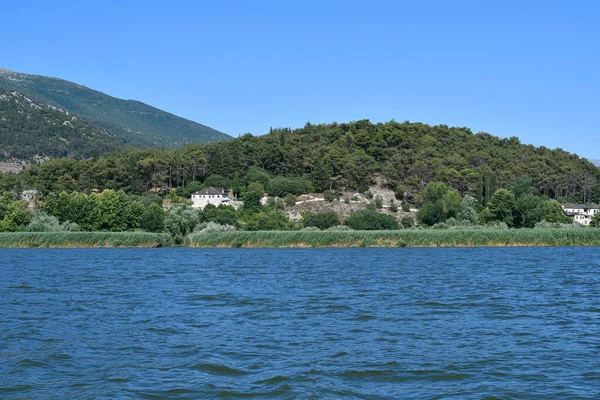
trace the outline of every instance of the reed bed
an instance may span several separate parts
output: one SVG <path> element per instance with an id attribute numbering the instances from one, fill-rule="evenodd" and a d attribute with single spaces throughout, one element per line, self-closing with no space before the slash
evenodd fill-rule
<path id="1" fill-rule="evenodd" d="M 566 228 L 564 229 L 486 229 L 462 230 L 410 230 L 388 231 L 264 231 L 252 232 L 246 231 L 191 234 L 186 237 L 186 245 L 192 247 L 459 247 L 482 246 L 600 246 L 600 229 L 578 229 Z"/>
<path id="2" fill-rule="evenodd" d="M 17 232 L 15 233 L 0 233 L 0 247 L 43 247 L 76 248 L 99 247 L 160 247 L 169 246 L 173 244 L 171 236 L 167 234 L 162 234 L 143 232 Z"/>

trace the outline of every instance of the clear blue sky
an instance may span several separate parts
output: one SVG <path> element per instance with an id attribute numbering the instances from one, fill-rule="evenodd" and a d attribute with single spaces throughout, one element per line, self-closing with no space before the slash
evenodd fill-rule
<path id="1" fill-rule="evenodd" d="M 366 118 L 375 121 L 403 120 L 471 127 L 474 132 L 484 131 L 500 136 L 519 136 L 524 143 L 562 148 L 590 158 L 600 158 L 600 125 L 597 120 L 600 109 L 600 1 L 367 1 L 259 0 L 137 1 L 30 0 L 4 2 L 2 8 L 0 67 L 70 80 L 121 98 L 136 99 L 236 136 L 246 132 L 263 135 L 270 127 L 300 127 L 307 123 L 344 122 Z"/>

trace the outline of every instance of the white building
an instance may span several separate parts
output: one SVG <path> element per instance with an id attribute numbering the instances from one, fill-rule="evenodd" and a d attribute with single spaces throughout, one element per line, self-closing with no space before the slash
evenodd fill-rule
<path id="1" fill-rule="evenodd" d="M 560 205 L 564 210 L 567 216 L 573 217 L 574 221 L 579 223 L 583 225 L 589 225 L 592 219 L 599 211 L 598 205 L 594 204 L 582 204 L 564 203 Z"/>
<path id="2" fill-rule="evenodd" d="M 229 194 L 227 190 L 223 188 L 218 188 L 210 187 L 201 190 L 191 195 L 192 203 L 192 208 L 198 208 L 203 209 L 206 205 L 211 204 L 216 206 L 223 205 L 228 205 L 230 201 Z"/>

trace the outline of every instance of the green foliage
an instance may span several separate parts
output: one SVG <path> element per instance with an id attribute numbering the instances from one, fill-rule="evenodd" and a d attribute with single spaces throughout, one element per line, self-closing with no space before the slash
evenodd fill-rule
<path id="1" fill-rule="evenodd" d="M 75 146 L 77 141 L 88 142 L 87 148 L 93 152 L 95 143 L 113 143 L 90 141 L 101 128 L 104 132 L 103 137 L 111 138 L 122 147 L 127 144 L 143 147 L 158 145 L 169 148 L 180 147 L 184 143 L 205 143 L 231 139 L 227 135 L 208 127 L 163 111 L 137 101 L 121 100 L 74 83 L 59 79 L 11 72 L 0 73 L 0 89 L 7 91 L 15 91 L 23 94 L 36 102 L 42 103 L 42 112 L 55 111 L 48 108 L 47 103 L 69 112 L 68 118 L 60 119 L 60 128 L 66 119 L 74 126 L 83 119 L 95 125 L 95 130 L 85 129 L 86 136 L 73 137 L 66 146 Z M 42 143 L 37 138 L 34 142 L 28 142 L 32 147 Z M 108 149 L 99 145 L 96 152 L 100 153 Z M 78 120 L 72 120 L 73 112 Z M 59 141 L 57 136 L 51 136 Z M 137 132 L 143 132 L 142 136 Z"/>
<path id="2" fill-rule="evenodd" d="M 244 135 L 238 139 L 205 145 L 188 145 L 180 151 L 168 150 L 128 150 L 82 161 L 47 162 L 42 165 L 35 165 L 14 177 L 0 180 L 0 189 L 35 187 L 46 195 L 51 192 L 72 191 L 90 192 L 94 189 L 124 190 L 127 194 L 143 194 L 154 188 L 167 192 L 172 188 L 183 187 L 190 182 L 204 181 L 214 174 L 230 180 L 239 172 L 242 193 L 250 190 L 251 182 L 261 182 L 261 196 L 273 176 L 310 181 L 313 187 L 322 189 L 355 188 L 366 191 L 374 172 L 382 173 L 405 203 L 414 203 L 425 182 L 443 181 L 451 189 L 455 189 L 462 195 L 468 194 L 478 199 L 477 207 L 485 207 L 497 188 L 508 188 L 519 177 L 530 176 L 532 192 L 552 199 L 568 198 L 578 201 L 600 201 L 600 170 L 585 160 L 563 151 L 522 145 L 517 141 L 499 138 L 483 133 L 474 135 L 467 129 L 411 123 L 398 123 L 372 124 L 366 120 L 343 124 L 311 125 L 294 131 L 274 129 L 273 134 L 260 136 Z M 441 145 L 427 148 L 422 139 L 426 135 Z M 277 183 L 280 197 L 287 195 L 289 190 Z M 320 168 L 324 174 L 316 173 Z"/>
<path id="3" fill-rule="evenodd" d="M 320 247 L 340 247 L 367 246 L 380 247 L 445 246 L 496 246 L 500 245 L 563 246 L 600 245 L 600 229 L 568 229 L 470 229 L 416 230 L 408 229 L 396 231 L 330 231 L 244 232 L 219 232 L 209 235 L 191 235 L 186 238 L 186 243 L 191 246 L 204 247 L 220 246 L 251 247 L 284 247 L 297 246 Z"/>
<path id="4" fill-rule="evenodd" d="M 362 210 L 353 213 L 346 219 L 345 224 L 354 230 L 391 230 L 398 229 L 398 224 L 395 218 L 389 215 L 378 213 L 372 210 Z"/>
<path id="5" fill-rule="evenodd" d="M 210 233 L 219 232 L 234 231 L 235 227 L 232 225 L 225 225 L 213 222 L 201 222 L 194 228 L 193 233 Z"/>
<path id="6" fill-rule="evenodd" d="M 295 205 L 297 201 L 297 197 L 291 194 L 288 194 L 284 199 L 285 206 L 290 207 L 294 206 Z"/>
<path id="7" fill-rule="evenodd" d="M 390 201 L 389 211 L 393 213 L 399 212 L 398 211 L 398 207 L 396 203 L 392 198 Z"/>
<path id="8" fill-rule="evenodd" d="M 32 232 L 0 233 L 0 247 L 108 247 L 161 247 L 173 245 L 172 238 L 167 234 L 160 234 L 144 232 L 82 232 L 63 231 L 59 232 Z"/>
<path id="9" fill-rule="evenodd" d="M 325 230 L 335 226 L 341 225 L 340 224 L 339 216 L 334 212 L 318 212 L 314 213 L 310 213 L 306 215 L 303 220 L 303 225 L 306 227 L 315 227 L 321 230 Z"/>
<path id="10" fill-rule="evenodd" d="M 201 217 L 199 212 L 184 204 L 179 204 L 172 207 L 168 212 L 165 224 L 167 230 L 173 237 L 176 243 L 182 243 L 185 236 L 193 231 L 193 230 L 200 222 Z"/>
<path id="11" fill-rule="evenodd" d="M 27 208 L 27 203 L 24 201 L 14 201 L 9 203 L 4 214 L 3 218 L 0 222 L 0 232 L 15 232 L 22 229 L 26 225 L 30 222 L 32 217 L 31 213 Z"/>
<path id="12" fill-rule="evenodd" d="M 252 182 L 257 182 L 261 184 L 263 189 L 262 189 L 261 193 L 265 193 L 265 189 L 268 185 L 271 179 L 271 177 L 269 173 L 263 169 L 255 166 L 248 167 L 248 169 L 242 181 L 243 185 L 246 186 Z"/>
<path id="13" fill-rule="evenodd" d="M 191 196 L 193 194 L 204 188 L 204 186 L 202 183 L 195 181 L 191 182 L 190 182 L 184 186 L 177 188 L 175 192 L 177 196 L 187 199 L 189 199 Z"/>
<path id="14" fill-rule="evenodd" d="M 488 203 L 487 208 L 487 212 L 485 215 L 485 221 L 492 221 L 505 222 L 510 227 L 514 225 L 514 213 L 516 202 L 514 194 L 506 189 L 498 189 L 494 194 Z"/>
<path id="15" fill-rule="evenodd" d="M 79 226 L 75 223 L 68 222 L 68 221 L 61 224 L 57 218 L 49 215 L 43 212 L 38 212 L 33 215 L 30 223 L 23 229 L 23 231 L 30 232 L 52 232 L 75 231 L 80 231 Z"/>
<path id="16" fill-rule="evenodd" d="M 471 225 L 475 225 L 478 223 L 478 219 L 477 214 L 474 208 L 475 202 L 473 198 L 469 195 L 465 195 L 461 203 L 456 219 L 460 221 L 463 221 Z"/>
<path id="17" fill-rule="evenodd" d="M 405 201 L 403 201 L 401 207 L 402 211 L 405 212 L 410 212 L 410 204 Z"/>
<path id="18" fill-rule="evenodd" d="M 600 213 L 596 213 L 593 217 L 590 223 L 590 227 L 596 228 L 600 228 Z"/>
<path id="19" fill-rule="evenodd" d="M 4 100 L 0 101 L 0 147 L 3 151 L 0 157 L 6 156 L 24 160 L 32 160 L 34 156 L 88 158 L 94 155 L 116 150 L 124 147 L 123 142 L 111 135 L 105 130 L 61 110 L 51 108 L 44 104 L 31 104 L 24 95 L 17 93 L 11 93 L 0 90 L 0 95 Z M 0 73 L 0 88 L 2 82 Z"/>
<path id="20" fill-rule="evenodd" d="M 413 228 L 415 224 L 414 219 L 412 216 L 406 216 L 402 218 L 401 223 L 403 227 L 404 228 L 406 229 Z"/>
<path id="21" fill-rule="evenodd" d="M 382 209 L 383 207 L 383 200 L 381 196 L 377 195 L 375 198 L 374 203 L 376 208 L 378 209 Z"/>
<path id="22" fill-rule="evenodd" d="M 421 201 L 423 205 L 417 213 L 417 217 L 420 223 L 424 225 L 434 225 L 438 223 L 445 222 L 447 219 L 456 217 L 459 211 L 462 200 L 459 194 L 456 190 L 447 188 L 447 185 L 441 182 L 430 182 L 421 193 Z"/>
<path id="23" fill-rule="evenodd" d="M 258 230 L 264 231 L 277 230 L 285 230 L 288 226 L 288 220 L 284 213 L 280 210 L 273 210 L 268 212 L 261 214 L 258 219 Z"/>
<path id="24" fill-rule="evenodd" d="M 229 178 L 223 176 L 218 174 L 216 174 L 209 176 L 203 183 L 203 187 L 208 187 L 223 188 L 227 189 L 231 188 L 232 182 Z"/>
<path id="25" fill-rule="evenodd" d="M 157 232 L 155 233 L 163 232 L 165 227 L 165 213 L 162 207 L 156 203 L 152 203 L 146 207 L 144 211 L 141 216 L 141 227 L 144 231 L 151 232 Z"/>
<path id="26" fill-rule="evenodd" d="M 310 182 L 303 178 L 296 178 L 276 177 L 271 179 L 267 187 L 267 192 L 272 196 L 276 196 L 283 197 L 289 194 L 296 195 L 307 193 L 312 191 L 312 186 Z"/>
<path id="27" fill-rule="evenodd" d="M 237 216 L 235 212 L 232 208 L 228 207 L 221 207 L 209 208 L 205 208 L 202 218 L 204 222 L 213 222 L 222 225 L 235 226 L 237 222 Z"/>
<path id="28" fill-rule="evenodd" d="M 141 217 L 144 212 L 144 207 L 142 203 L 138 201 L 129 201 L 126 194 L 122 191 L 117 192 L 109 189 L 102 192 L 98 197 L 98 204 L 99 220 L 97 224 L 97 230 L 117 232 L 140 228 L 141 222 Z"/>
<path id="29" fill-rule="evenodd" d="M 261 203 L 262 193 L 256 191 L 247 191 L 243 193 L 243 199 L 244 203 L 243 207 L 246 212 L 253 213 L 258 213 L 261 208 Z"/>
<path id="30" fill-rule="evenodd" d="M 325 201 L 331 202 L 335 200 L 336 198 L 336 192 L 332 190 L 328 190 L 324 192 L 324 197 Z"/>

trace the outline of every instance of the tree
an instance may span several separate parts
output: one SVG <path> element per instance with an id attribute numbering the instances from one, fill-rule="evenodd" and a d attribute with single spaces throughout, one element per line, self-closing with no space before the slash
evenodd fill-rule
<path id="1" fill-rule="evenodd" d="M 202 218 L 204 222 L 214 222 L 221 225 L 228 225 L 232 226 L 236 225 L 237 220 L 237 216 L 235 212 L 232 208 L 228 207 L 223 207 L 221 206 L 217 208 L 217 207 L 209 209 L 207 210 L 205 207 L 203 218 Z"/>
<path id="2" fill-rule="evenodd" d="M 261 203 L 262 193 L 252 190 L 244 192 L 243 199 L 244 204 L 243 207 L 244 211 L 251 213 L 258 213 L 261 207 Z"/>
<path id="3" fill-rule="evenodd" d="M 394 217 L 390 215 L 378 213 L 372 210 L 362 210 L 353 213 L 346 219 L 345 224 L 354 230 L 394 230 L 398 229 L 398 223 Z"/>
<path id="4" fill-rule="evenodd" d="M 600 213 L 596 213 L 593 217 L 590 223 L 590 227 L 596 228 L 600 228 Z"/>
<path id="5" fill-rule="evenodd" d="M 312 191 L 312 185 L 306 180 L 302 178 L 297 178 L 275 177 L 269 183 L 267 189 L 269 195 L 283 197 L 289 194 L 298 195 Z"/>
<path id="6" fill-rule="evenodd" d="M 398 212 L 398 207 L 394 199 L 392 199 L 390 200 L 389 211 L 393 213 L 394 213 Z"/>
<path id="7" fill-rule="evenodd" d="M 187 234 L 191 233 L 196 225 L 200 222 L 200 213 L 197 211 L 184 204 L 179 204 L 172 207 L 171 208 L 168 213 L 165 222 L 166 229 L 175 239 L 176 243 L 181 244 Z"/>
<path id="8" fill-rule="evenodd" d="M 458 192 L 453 189 L 449 189 L 443 182 L 430 182 L 426 187 L 421 194 L 421 201 L 423 205 L 417 213 L 417 217 L 420 223 L 426 225 L 434 225 L 437 223 L 443 222 L 450 218 L 455 218 L 460 210 L 461 198 Z"/>
<path id="9" fill-rule="evenodd" d="M 41 211 L 35 214 L 31 220 L 31 222 L 22 230 L 29 232 L 50 232 L 73 231 L 79 231 L 79 227 L 76 223 L 66 222 L 62 224 L 59 222 L 58 218 L 49 215 Z"/>
<path id="10" fill-rule="evenodd" d="M 291 207 L 295 205 L 297 201 L 297 197 L 291 194 L 288 194 L 284 199 L 285 206 Z"/>
<path id="11" fill-rule="evenodd" d="M 6 213 L 4 217 L 0 222 L 0 232 L 14 232 L 19 230 L 23 228 L 30 222 L 32 217 L 31 213 L 27 209 L 27 202 L 23 201 L 13 201 L 8 205 Z"/>
<path id="12" fill-rule="evenodd" d="M 457 216 L 457 220 L 466 222 L 472 225 L 476 225 L 478 221 L 477 215 L 474 209 L 474 205 L 475 203 L 473 198 L 469 195 L 465 195 L 461 203 Z"/>
<path id="13" fill-rule="evenodd" d="M 514 225 L 515 197 L 513 193 L 505 189 L 498 189 L 491 198 L 488 204 L 487 209 L 489 213 L 489 220 L 494 221 L 505 222 L 510 227 Z"/>
<path id="14" fill-rule="evenodd" d="M 340 225 L 340 221 L 337 213 L 333 212 L 319 212 L 315 213 L 310 213 L 304 217 L 303 221 L 304 227 L 315 227 L 321 230 L 325 230 L 331 227 L 335 226 Z"/>
<path id="15" fill-rule="evenodd" d="M 154 202 L 146 207 L 141 217 L 141 227 L 144 231 L 153 232 L 162 232 L 165 227 L 165 213 L 162 207 Z"/>

